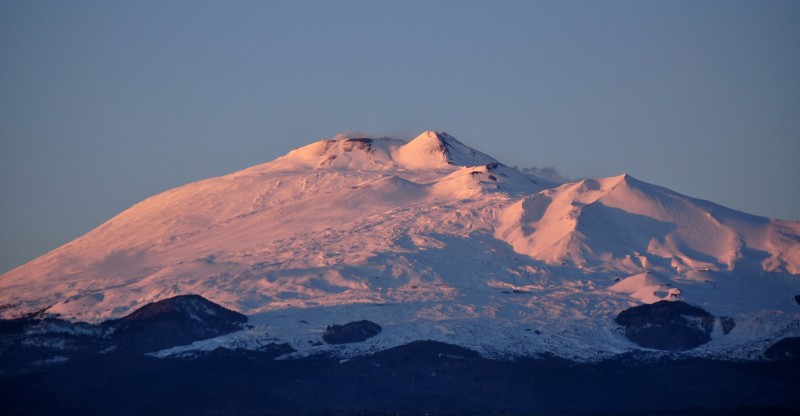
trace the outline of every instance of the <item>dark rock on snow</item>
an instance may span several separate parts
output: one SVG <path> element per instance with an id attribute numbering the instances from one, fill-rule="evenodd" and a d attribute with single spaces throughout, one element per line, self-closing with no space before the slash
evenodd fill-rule
<path id="1" fill-rule="evenodd" d="M 709 313 L 701 308 L 693 306 L 681 301 L 660 301 L 649 305 L 641 305 L 627 309 L 618 314 L 615 321 L 624 327 L 626 338 L 643 347 L 671 351 L 683 351 L 697 347 L 710 341 L 710 336 L 714 323 L 714 317 Z"/>
<path id="2" fill-rule="evenodd" d="M 247 317 L 237 312 L 229 310 L 198 295 L 183 295 L 148 304 L 121 319 L 105 321 L 102 325 L 113 328 L 112 339 L 120 350 L 151 352 L 175 346 L 189 344 L 195 341 L 215 337 L 241 329 L 247 321 Z"/>
<path id="3" fill-rule="evenodd" d="M 495 414 L 518 415 L 541 414 L 577 415 L 596 414 L 795 414 L 800 408 L 797 373 L 800 360 L 800 338 L 786 338 L 766 350 L 765 356 L 773 360 L 743 363 L 692 358 L 649 360 L 645 366 L 634 356 L 622 356 L 595 363 L 578 363 L 546 356 L 498 360 L 486 359 L 470 349 L 433 341 L 418 341 L 344 361 L 326 356 L 281 360 L 275 358 L 295 350 L 287 344 L 269 344 L 257 351 L 219 349 L 185 359 L 160 359 L 142 354 L 241 329 L 247 318 L 198 296 L 181 296 L 148 305 L 123 318 L 97 325 L 69 322 L 41 314 L 0 323 L 0 407 L 4 414 L 127 415 L 150 414 L 197 415 L 242 414 L 344 415 L 355 414 Z M 708 312 L 681 302 L 661 302 L 624 310 L 617 318 L 631 340 L 649 348 L 679 349 L 707 339 L 715 320 Z M 367 320 L 331 326 L 322 338 L 329 343 L 360 342 L 380 333 L 380 326 Z M 733 322 L 720 317 L 723 330 Z"/>
<path id="4" fill-rule="evenodd" d="M 100 356 L 121 354 L 127 356 L 152 352 L 226 334 L 241 329 L 248 319 L 243 315 L 224 308 L 197 295 L 187 295 L 167 299 L 147 305 L 122 318 L 95 324 L 66 321 L 44 311 L 12 319 L 0 320 L 0 374 L 21 374 L 41 371 L 46 368 L 75 360 L 94 359 Z M 256 353 L 269 356 L 284 354 L 293 350 L 287 345 L 275 344 L 266 346 Z"/>
<path id="5" fill-rule="evenodd" d="M 764 356 L 769 359 L 774 360 L 800 360 L 800 337 L 789 337 L 781 340 L 772 345 L 765 351 Z"/>
<path id="6" fill-rule="evenodd" d="M 341 344 L 362 342 L 380 333 L 382 329 L 378 324 L 367 320 L 358 321 L 347 323 L 343 325 L 336 325 L 328 326 L 322 337 L 325 342 L 329 344 Z"/>
<path id="7" fill-rule="evenodd" d="M 736 324 L 735 320 L 732 318 L 724 316 L 720 316 L 720 321 L 723 331 L 724 335 L 726 335 L 732 331 L 735 328 Z"/>

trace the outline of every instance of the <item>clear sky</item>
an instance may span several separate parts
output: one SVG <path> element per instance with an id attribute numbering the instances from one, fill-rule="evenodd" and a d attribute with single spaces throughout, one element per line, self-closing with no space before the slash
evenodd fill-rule
<path id="1" fill-rule="evenodd" d="M 0 272 L 8 270 L 81 235 L 145 197 L 199 179 L 224 174 L 276 158 L 297 147 L 348 130 L 407 139 L 426 129 L 444 131 L 511 166 L 554 166 L 566 177 L 602 177 L 626 172 L 642 180 L 754 214 L 799 220 L 800 212 L 800 2 L 796 1 L 566 1 L 329 1 L 313 2 L 295 1 L 0 1 Z"/>

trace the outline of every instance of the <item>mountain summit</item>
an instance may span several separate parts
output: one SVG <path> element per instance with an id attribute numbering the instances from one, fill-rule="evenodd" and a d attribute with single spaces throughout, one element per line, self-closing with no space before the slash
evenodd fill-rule
<path id="1" fill-rule="evenodd" d="M 333 349 L 342 354 L 379 350 L 420 339 L 454 343 L 489 355 L 550 353 L 582 359 L 594 359 L 641 348 L 625 331 L 638 334 L 655 324 L 620 331 L 621 325 L 642 320 L 649 313 L 672 313 L 684 327 L 701 318 L 696 337 L 703 345 L 687 347 L 695 354 L 751 357 L 779 338 L 800 335 L 800 307 L 792 298 L 800 293 L 800 223 L 752 216 L 637 180 L 629 175 L 558 184 L 511 168 L 443 133 L 427 131 L 408 142 L 390 138 L 347 138 L 314 142 L 266 164 L 172 189 L 142 201 L 83 236 L 0 277 L 0 303 L 5 317 L 41 310 L 67 318 L 94 322 L 121 317 L 147 304 L 180 295 L 196 294 L 249 316 L 253 328 L 191 348 L 207 348 L 267 337 L 289 343 L 300 356 Z M 365 320 L 380 324 L 381 332 L 363 342 L 334 347 L 318 341 L 329 326 Z M 632 306 L 658 305 L 658 309 L 636 309 L 615 321 L 615 317 Z"/>
<path id="2" fill-rule="evenodd" d="M 498 162 L 489 156 L 468 147 L 446 133 L 426 131 L 409 142 L 387 138 L 350 138 L 319 141 L 292 151 L 288 154 L 267 165 L 273 170 L 309 168 L 327 168 L 381 170 L 414 169 L 446 169 L 452 166 L 475 166 Z"/>
<path id="3" fill-rule="evenodd" d="M 468 147 L 446 133 L 439 133 L 431 131 L 425 131 L 407 144 L 398 149 L 397 158 L 403 161 L 405 165 L 414 168 L 435 168 L 447 165 L 471 166 L 484 165 L 498 162 L 489 156 Z"/>

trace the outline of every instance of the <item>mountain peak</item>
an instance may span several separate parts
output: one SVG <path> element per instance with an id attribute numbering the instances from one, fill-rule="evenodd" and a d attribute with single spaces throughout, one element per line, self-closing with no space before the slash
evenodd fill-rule
<path id="1" fill-rule="evenodd" d="M 493 158 L 467 146 L 445 132 L 437 132 L 428 130 L 420 134 L 397 151 L 395 158 L 404 165 L 413 168 L 438 168 L 452 166 L 473 166 L 484 165 L 498 162 Z"/>
<path id="2" fill-rule="evenodd" d="M 409 144 L 414 143 L 419 143 L 420 145 L 431 146 L 435 148 L 439 148 L 441 147 L 448 148 L 459 145 L 467 147 L 455 138 L 445 132 L 437 132 L 432 130 L 428 130 L 421 133 L 409 142 Z"/>
<path id="3" fill-rule="evenodd" d="M 395 167 L 390 154 L 392 150 L 406 144 L 402 140 L 383 138 L 376 139 L 370 138 L 338 138 L 321 140 L 296 149 L 268 164 L 273 170 L 286 170 L 327 168 L 350 169 L 385 169 Z"/>
<path id="4" fill-rule="evenodd" d="M 749 216 L 632 178 L 627 174 L 555 184 L 512 169 L 442 132 L 425 131 L 412 140 L 337 137 L 303 146 L 276 160 L 229 175 L 199 181 L 156 195 L 115 217 L 88 234 L 0 277 L 0 316 L 14 316 L 43 309 L 66 318 L 97 321 L 124 316 L 137 306 L 186 293 L 195 293 L 248 315 L 258 331 L 239 334 L 229 342 L 267 332 L 276 339 L 290 340 L 299 354 L 317 354 L 319 337 L 328 325 L 368 319 L 384 328 L 380 335 L 363 342 L 365 348 L 414 339 L 452 340 L 463 346 L 487 346 L 503 353 L 537 354 L 544 352 L 589 358 L 633 348 L 610 318 L 634 304 L 674 299 L 701 305 L 715 316 L 740 316 L 736 334 L 709 346 L 721 351 L 776 337 L 800 320 L 800 313 L 788 294 L 800 294 L 800 223 Z M 119 323 L 133 327 L 155 316 L 173 322 L 205 323 L 224 314 L 196 296 L 173 298 L 135 312 Z"/>
<path id="5" fill-rule="evenodd" d="M 293 150 L 284 156 L 262 166 L 270 171 L 281 170 L 330 169 L 359 170 L 433 169 L 444 169 L 451 170 L 456 167 L 485 165 L 498 162 L 494 158 L 467 146 L 445 132 L 437 132 L 428 130 L 420 134 L 408 142 L 399 139 L 383 138 L 343 138 L 339 136 L 332 139 L 321 140 Z"/>
<path id="6" fill-rule="evenodd" d="M 421 133 L 417 136 L 416 136 L 414 140 L 418 139 L 423 140 L 432 140 L 430 139 L 440 140 L 444 137 L 451 137 L 447 133 L 443 132 L 437 132 L 433 130 L 426 130 Z"/>

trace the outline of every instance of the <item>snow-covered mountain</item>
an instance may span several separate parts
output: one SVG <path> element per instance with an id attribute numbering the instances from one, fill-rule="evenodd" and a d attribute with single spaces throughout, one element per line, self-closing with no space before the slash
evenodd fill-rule
<path id="1" fill-rule="evenodd" d="M 574 359 L 596 359 L 642 348 L 627 339 L 615 317 L 626 309 L 663 300 L 680 301 L 700 307 L 713 317 L 709 342 L 684 354 L 749 358 L 759 356 L 767 346 L 782 338 L 800 335 L 800 305 L 792 298 L 800 293 L 800 223 L 752 216 L 640 181 L 628 175 L 559 184 L 517 171 L 443 133 L 425 132 L 412 140 L 354 138 L 318 141 L 272 161 L 221 177 L 195 182 L 148 198 L 72 242 L 0 276 L 0 302 L 5 318 L 43 309 L 66 318 L 92 322 L 121 317 L 149 303 L 183 294 L 196 294 L 249 317 L 252 327 L 231 334 L 156 353 L 161 356 L 226 346 L 263 345 L 265 340 L 287 342 L 299 356 L 327 351 L 345 355 L 388 348 L 417 340 L 432 340 L 465 346 L 490 356 L 550 353 Z M 318 342 L 330 325 L 364 320 L 379 324 L 382 331 L 364 342 L 336 345 Z"/>

